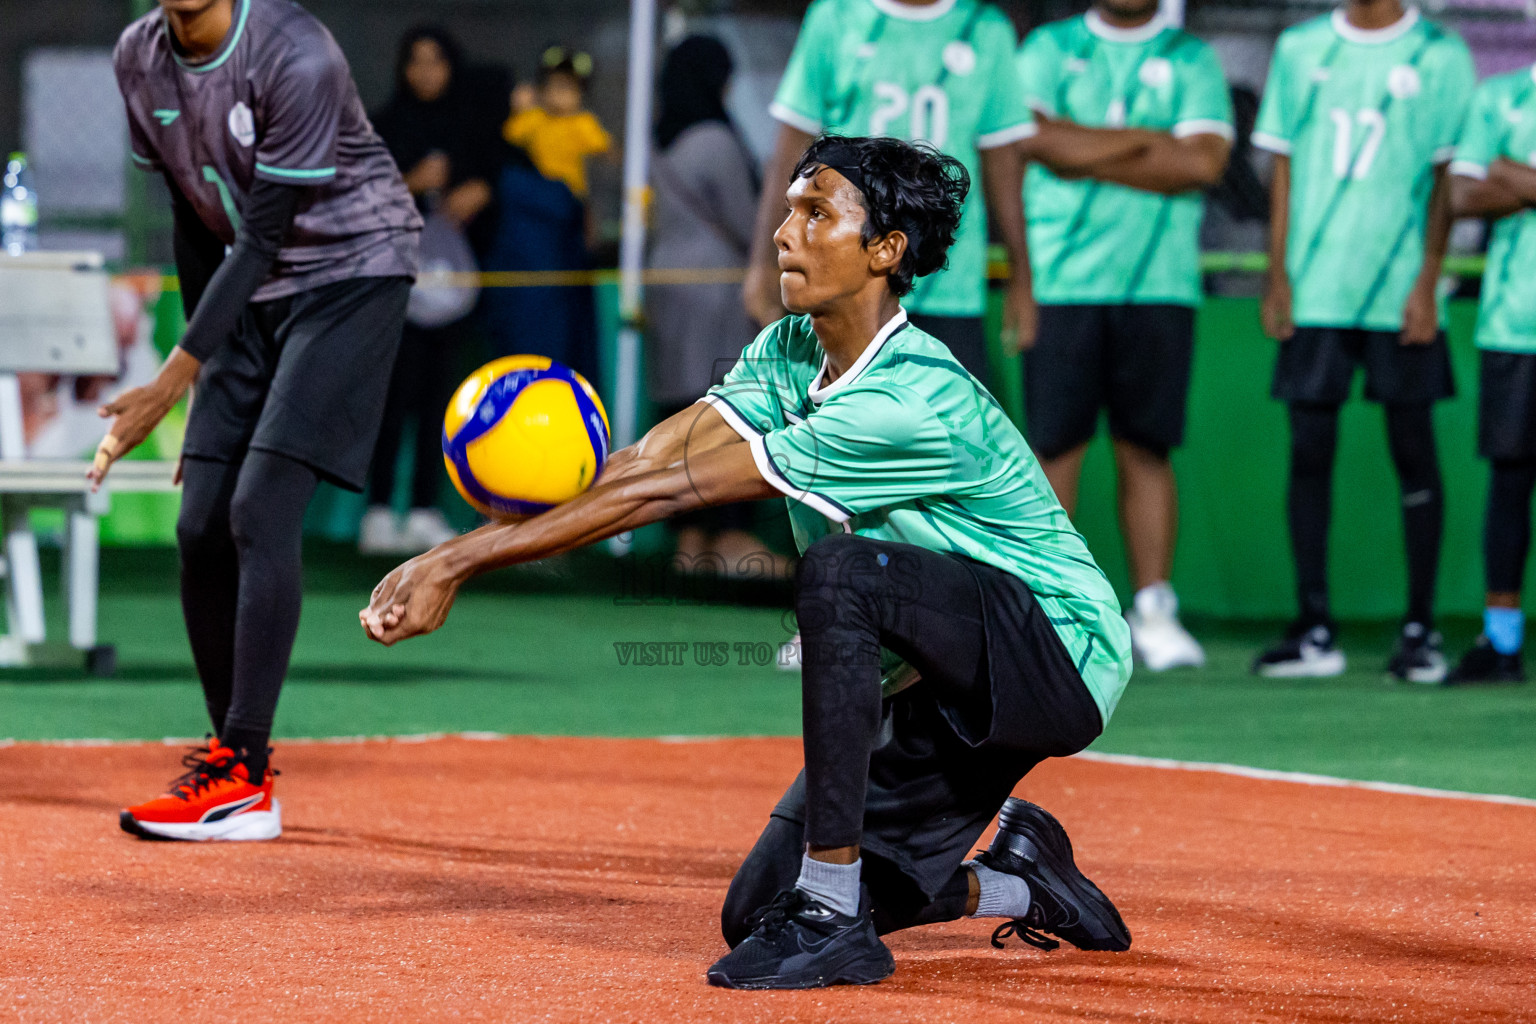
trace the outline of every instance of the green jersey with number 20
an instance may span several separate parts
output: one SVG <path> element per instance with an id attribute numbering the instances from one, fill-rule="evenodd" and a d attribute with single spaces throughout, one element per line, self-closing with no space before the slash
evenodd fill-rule
<path id="1" fill-rule="evenodd" d="M 1028 169 L 1025 191 L 1035 295 L 1043 303 L 1159 303 L 1194 305 L 1200 301 L 1198 237 L 1204 203 L 1198 191 L 1169 196 L 1093 180 L 1064 180 L 1037 163 Z M 1234 135 L 1229 91 L 1215 53 L 1207 44 L 1159 19 L 1134 29 L 1118 29 L 1093 12 L 1040 27 L 1027 38 L 1017 55 L 1021 83 L 1029 106 L 1088 127 L 1135 127 L 1170 133 L 1179 138 L 1210 133 L 1231 140 Z"/>
<path id="2" fill-rule="evenodd" d="M 827 132 L 859 136 L 887 136 L 929 144 L 964 163 L 973 183 L 946 271 L 918 279 L 903 305 L 914 312 L 944 316 L 981 316 L 985 308 L 987 226 L 978 150 L 1002 146 L 1028 136 L 1035 127 L 1018 90 L 1012 59 L 1016 38 L 1011 24 L 997 8 L 975 0 L 941 0 L 923 7 L 892 0 L 816 0 L 810 6 L 770 112 L 777 121 L 811 134 Z"/>
<path id="3" fill-rule="evenodd" d="M 1254 145 L 1290 157 L 1290 221 L 1286 262 L 1293 291 L 1293 320 L 1299 325 L 1394 331 L 1401 329 L 1403 309 L 1420 269 L 1434 168 L 1450 161 L 1476 79 L 1469 50 L 1458 36 L 1410 9 L 1396 24 L 1375 31 L 1351 26 L 1341 10 L 1290 28 L 1279 38 L 1253 136 Z"/>
<path id="4" fill-rule="evenodd" d="M 1536 253 L 1536 210 L 1528 208 L 1497 221 L 1489 244 L 1487 264 L 1483 280 L 1476 339 L 1478 347 L 1524 353 L 1536 353 Z M 1480 180 L 1486 178 L 1489 165 L 1501 158 L 1536 167 L 1536 66 L 1490 79 L 1478 88 L 1450 169 L 1452 173 Z"/>

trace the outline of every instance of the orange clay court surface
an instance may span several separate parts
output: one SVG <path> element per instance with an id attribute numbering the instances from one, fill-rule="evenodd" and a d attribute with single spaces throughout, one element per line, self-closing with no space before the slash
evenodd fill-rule
<path id="1" fill-rule="evenodd" d="M 1135 937 L 1127 955 L 988 947 L 989 922 L 966 921 L 893 935 L 897 975 L 875 988 L 792 993 L 734 993 L 706 987 L 703 970 L 724 951 L 715 916 L 731 876 L 799 762 L 797 739 L 685 742 L 520 738 L 289 744 L 278 749 L 286 834 L 273 844 L 146 844 L 117 831 L 116 808 L 167 783 L 177 758 L 166 746 L 67 747 L 20 745 L 0 750 L 0 1019 L 24 1021 L 622 1021 L 952 1021 L 1536 1021 L 1536 808 L 1076 760 L 1047 762 L 1019 790 L 1054 811 L 1072 834 L 1081 866 L 1117 901 Z"/>

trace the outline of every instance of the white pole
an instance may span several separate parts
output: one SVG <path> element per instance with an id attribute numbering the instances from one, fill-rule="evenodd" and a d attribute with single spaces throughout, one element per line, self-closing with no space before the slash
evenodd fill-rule
<path id="1" fill-rule="evenodd" d="M 1182 27 L 1185 21 L 1185 0 L 1161 0 L 1161 9 L 1164 19 L 1171 25 Z"/>
<path id="2" fill-rule="evenodd" d="M 614 449 L 625 447 L 638 439 L 640 327 L 646 223 L 645 224 L 656 39 L 656 0 L 631 0 L 623 189 L 622 232 L 620 254 L 620 306 L 621 326 L 618 334 L 613 401 Z M 623 553 L 629 545 L 615 537 L 614 553 Z"/>

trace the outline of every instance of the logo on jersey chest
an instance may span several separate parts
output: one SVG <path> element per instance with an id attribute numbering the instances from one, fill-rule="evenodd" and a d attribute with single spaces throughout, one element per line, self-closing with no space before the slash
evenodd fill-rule
<path id="1" fill-rule="evenodd" d="M 254 144 L 256 136 L 253 113 L 249 107 L 242 101 L 238 101 L 231 109 L 228 115 L 227 122 L 231 134 L 241 146 L 248 148 Z"/>
<path id="2" fill-rule="evenodd" d="M 962 41 L 954 41 L 947 44 L 942 51 L 942 58 L 945 68 L 952 74 L 959 76 L 967 76 L 975 70 L 976 64 L 976 52 L 970 44 Z"/>
<path id="3" fill-rule="evenodd" d="M 180 115 L 179 109 L 157 109 L 152 111 L 152 115 L 159 123 L 163 127 L 169 127 Z"/>
<path id="4" fill-rule="evenodd" d="M 1387 78 L 1387 87 L 1390 94 L 1397 100 L 1405 100 L 1418 96 L 1422 88 L 1422 81 L 1418 72 L 1414 67 L 1407 65 L 1398 65 L 1389 70 Z"/>
<path id="5" fill-rule="evenodd" d="M 1148 57 L 1141 64 L 1138 71 L 1138 79 L 1145 88 L 1156 90 L 1164 89 L 1172 82 L 1173 76 L 1172 64 L 1168 59 L 1160 57 Z"/>

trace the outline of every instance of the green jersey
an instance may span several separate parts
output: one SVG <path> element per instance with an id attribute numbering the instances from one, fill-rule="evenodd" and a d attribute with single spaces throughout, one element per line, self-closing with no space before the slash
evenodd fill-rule
<path id="1" fill-rule="evenodd" d="M 1036 299 L 1043 303 L 1150 303 L 1196 305 L 1200 301 L 1199 232 L 1204 206 L 1199 191 L 1170 196 L 1092 180 L 1064 180 L 1037 163 L 1026 172 L 1025 195 L 1031 261 Z M 1047 25 L 1032 32 L 1019 50 L 1017 62 L 1026 101 L 1034 109 L 1090 127 L 1135 127 L 1170 133 L 1178 138 L 1210 133 L 1231 140 L 1234 136 L 1229 90 L 1214 52 L 1207 44 L 1159 19 L 1134 29 L 1114 28 L 1093 12 Z"/>
<path id="2" fill-rule="evenodd" d="M 918 280 L 902 304 L 917 313 L 946 316 L 982 316 L 986 302 L 987 225 L 978 151 L 1007 145 L 1034 132 L 1032 117 L 1019 94 L 1012 59 L 1016 38 L 1011 23 L 997 8 L 977 0 L 940 0 L 927 6 L 911 6 L 892 0 L 815 0 L 810 7 L 770 111 L 776 120 L 811 134 L 827 132 L 859 136 L 890 136 L 913 142 L 925 142 L 964 163 L 972 182 L 957 237 L 949 252 L 948 269 Z"/>
<path id="3" fill-rule="evenodd" d="M 1279 38 L 1253 136 L 1254 145 L 1290 158 L 1290 192 L 1287 264 L 1293 291 L 1293 320 L 1299 325 L 1399 331 L 1404 307 L 1420 270 L 1434 168 L 1451 160 L 1475 79 L 1469 50 L 1457 35 L 1409 10 L 1396 24 L 1376 31 L 1352 27 L 1341 10 L 1290 28 Z"/>
<path id="4" fill-rule="evenodd" d="M 1536 285 L 1530 272 L 1536 265 L 1536 210 L 1528 208 L 1497 221 L 1488 249 L 1487 267 L 1483 279 L 1475 344 L 1482 348 L 1536 354 Z M 1451 173 L 1481 180 L 1486 177 L 1489 165 L 1499 157 L 1536 167 L 1536 65 L 1528 69 L 1491 78 L 1478 87 L 1451 166 Z"/>
<path id="5" fill-rule="evenodd" d="M 808 316 L 785 318 L 762 331 L 724 381 L 705 397 L 752 446 L 752 454 L 765 480 L 786 494 L 796 542 L 802 552 L 823 535 L 837 531 L 959 554 L 1016 575 L 1028 585 L 1056 630 L 1107 723 L 1131 672 L 1129 633 L 1113 589 L 1061 507 L 1027 443 L 990 394 L 962 368 L 944 344 L 907 323 L 904 311 L 888 322 L 849 369 L 831 384 L 822 384 L 827 363 Z"/>

